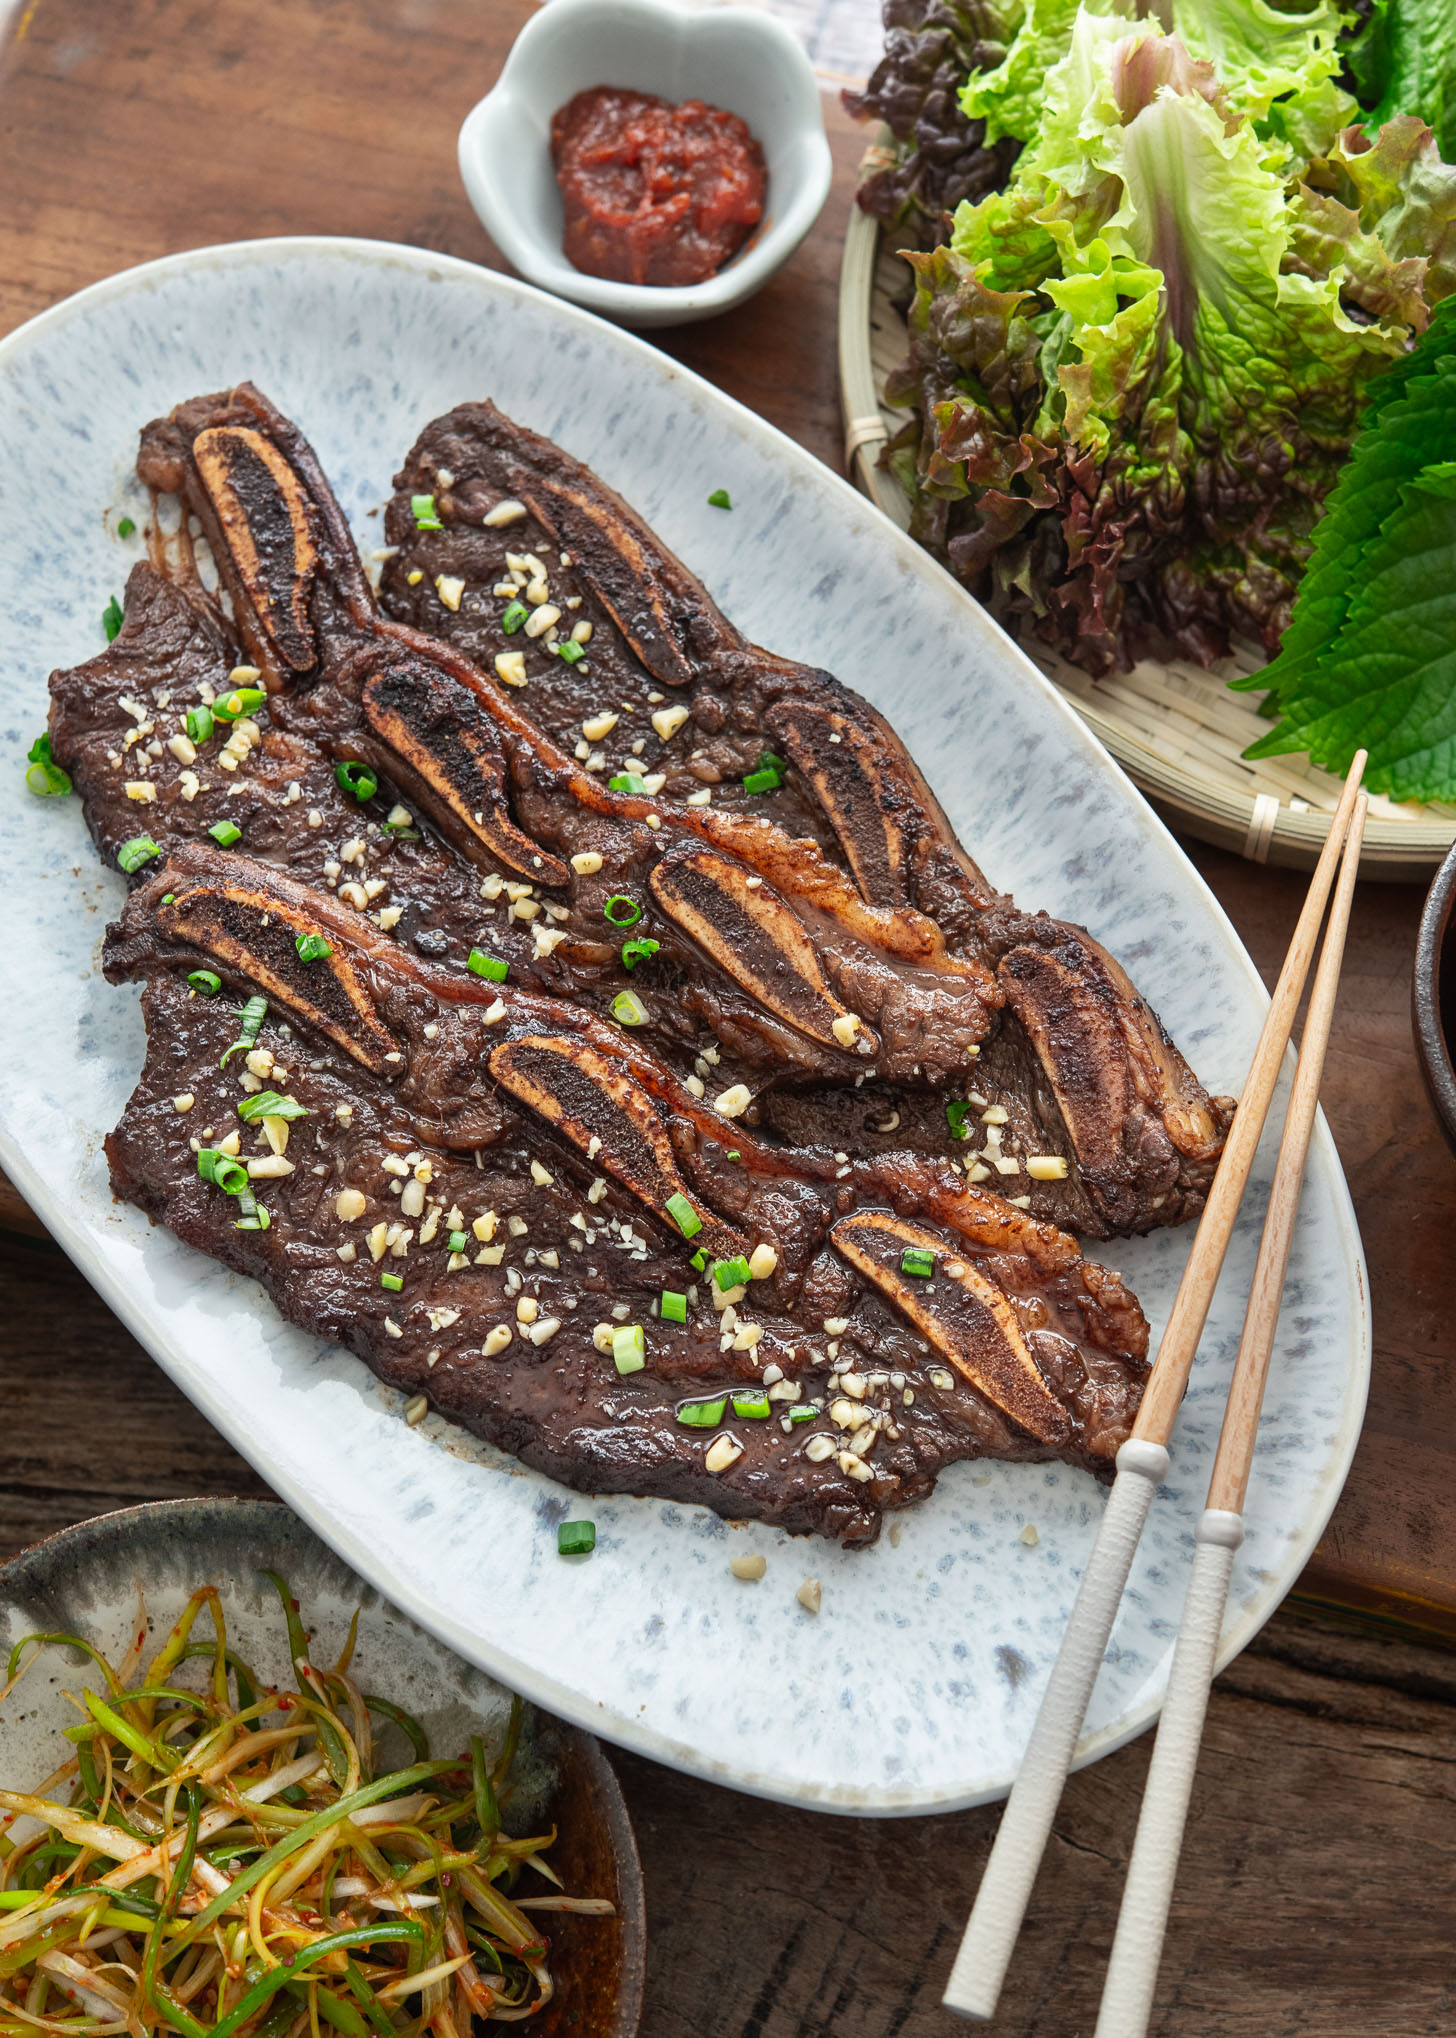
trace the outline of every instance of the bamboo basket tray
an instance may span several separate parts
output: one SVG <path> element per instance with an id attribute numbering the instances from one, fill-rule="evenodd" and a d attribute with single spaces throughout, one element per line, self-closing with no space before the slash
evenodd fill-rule
<path id="1" fill-rule="evenodd" d="M 1230 692 L 1227 679 L 1256 668 L 1257 658 L 1231 659 L 1208 671 L 1185 661 L 1141 661 L 1132 672 L 1096 681 L 1045 647 L 1028 641 L 1024 647 L 1172 827 L 1258 861 L 1310 869 L 1317 858 L 1340 794 L 1340 781 L 1297 756 L 1248 762 L 1240 754 L 1269 724 L 1257 714 L 1257 695 Z M 904 292 L 907 270 L 877 222 L 854 206 L 841 266 L 838 345 L 847 466 L 856 484 L 903 529 L 909 524 L 909 502 L 893 474 L 877 462 L 883 444 L 904 422 L 904 413 L 885 410 L 881 398 L 886 377 L 905 352 L 904 321 L 892 300 Z M 1365 877 L 1426 883 L 1456 841 L 1456 807 L 1397 803 L 1373 796 L 1360 866 Z M 864 167 L 877 167 L 886 158 L 872 148 Z"/>

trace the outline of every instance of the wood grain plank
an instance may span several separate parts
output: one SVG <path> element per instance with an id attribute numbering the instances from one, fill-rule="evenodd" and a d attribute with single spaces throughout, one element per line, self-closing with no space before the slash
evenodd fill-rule
<path id="1" fill-rule="evenodd" d="M 1427 1651 L 1330 1632 L 1283 1613 L 1214 1689 L 1152 2030 L 1162 2038 L 1267 2038 L 1296 2031 L 1304 2038 L 1401 2038 L 1448 2029 L 1455 1965 L 1449 1942 L 1449 1885 L 1456 1858 L 1456 1663 Z M 655 2038 L 940 2038 L 949 2027 L 938 1996 L 995 1829 L 996 1807 L 943 1818 L 845 1823 L 749 1802 L 619 1755 L 617 1763 L 636 1822 L 654 1923 L 647 2030 Z M 1146 1738 L 1071 1780 L 994 2028 L 1000 2038 L 1074 2038 L 1092 2028 L 1150 1747 Z"/>
<path id="2" fill-rule="evenodd" d="M 457 185 L 453 134 L 529 10 L 522 0 L 126 0 L 38 0 L 12 17 L 0 65 L 0 330 L 126 264 L 207 241 L 318 230 L 396 239 L 500 266 Z M 1456 1670 L 1448 1657 L 1317 1626 L 1284 1612 L 1220 1682 L 1213 1701 L 1155 2029 L 1167 2036 L 1397 2038 L 1450 2029 L 1456 1987 L 1449 1928 L 1456 1777 Z M 928 2038 L 947 2029 L 938 1993 L 995 1825 L 994 1809 L 934 1820 L 855 1822 L 816 1818 L 721 1792 L 621 1756 L 647 1868 L 654 1933 L 645 2038 Z M 1411 1053 L 1407 998 L 1419 894 L 1392 886 L 1359 893 L 1325 1101 L 1351 1182 L 1371 1264 L 1377 1354 L 1370 1412 L 1350 1486 L 1301 1589 L 1456 1632 L 1456 1170 L 1428 1114 Z M 267 1491 L 263 1483 L 172 1387 L 53 1246 L 0 1235 L 0 1365 L 9 1415 L 0 1463 L 0 1552 L 95 1511 L 174 1493 Z M 998 2029 L 1010 2038 L 1089 2034 L 1147 1754 L 1139 1743 L 1072 1780 Z M 839 466 L 833 286 L 860 139 L 831 105 L 837 185 L 819 228 L 764 294 L 734 314 L 660 339 L 667 349 Z M 1194 846 L 1195 858 L 1269 979 L 1292 929 L 1304 881 Z"/>

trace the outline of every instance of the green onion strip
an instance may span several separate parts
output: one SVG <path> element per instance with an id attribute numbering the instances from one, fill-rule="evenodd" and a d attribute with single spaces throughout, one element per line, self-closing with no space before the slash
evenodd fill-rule
<path id="1" fill-rule="evenodd" d="M 555 1835 L 512 1835 L 512 1775 L 524 1717 L 519 1699 L 494 1750 L 478 1735 L 453 1759 L 432 1758 L 422 1724 L 388 1700 L 362 1692 L 349 1674 L 355 1631 L 332 1670 L 311 1662 L 306 1622 L 283 1577 L 268 1572 L 282 1605 L 297 1690 L 272 1689 L 230 1647 L 216 1589 L 202 1587 L 144 1670 L 132 1656 L 121 1673 L 78 1636 L 33 1633 L 10 1652 L 12 1680 L 29 1650 L 64 1646 L 85 1653 L 78 1723 L 64 1730 L 75 1752 L 35 1794 L 0 1789 L 0 1814 L 29 1821 L 24 1839 L 0 1838 L 0 2026 L 84 2038 L 172 2031 L 191 2038 L 323 2038 L 324 2027 L 347 2038 L 468 2038 L 476 2022 L 534 2016 L 554 1994 L 542 1933 L 511 1898 L 523 1875 L 557 1881 L 541 1855 Z M 399 1734 L 415 1759 L 397 1770 L 375 1760 L 379 1740 Z M 553 1907 L 601 1913 L 599 1900 L 552 1897 Z M 203 1676 L 200 1690 L 177 1681 L 195 1660 Z M 193 1639 L 194 1624 L 207 1613 L 214 1639 Z"/>

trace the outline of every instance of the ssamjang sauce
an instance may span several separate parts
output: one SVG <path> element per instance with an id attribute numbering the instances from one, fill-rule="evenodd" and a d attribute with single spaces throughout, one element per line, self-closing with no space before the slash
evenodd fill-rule
<path id="1" fill-rule="evenodd" d="M 578 270 L 609 280 L 657 286 L 689 285 L 710 278 L 737 250 L 762 217 L 767 181 L 762 151 L 745 123 L 733 114 L 692 99 L 676 106 L 659 97 L 604 85 L 581 92 L 552 117 L 552 152 L 565 209 L 564 251 Z"/>

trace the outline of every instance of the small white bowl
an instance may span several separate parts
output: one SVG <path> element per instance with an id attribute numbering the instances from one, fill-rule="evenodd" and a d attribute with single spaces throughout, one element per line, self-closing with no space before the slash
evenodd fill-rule
<path id="1" fill-rule="evenodd" d="M 528 281 L 631 326 L 683 324 L 727 310 L 759 288 L 807 235 L 827 198 L 832 168 L 816 80 L 807 55 L 789 30 L 768 14 L 737 7 L 688 12 L 654 0 L 549 0 L 518 35 L 496 86 L 469 113 L 459 133 L 460 170 L 473 208 L 507 259 Z M 666 287 L 627 284 L 589 276 L 576 268 L 563 253 L 564 213 L 549 146 L 552 115 L 578 92 L 599 84 L 639 90 L 676 102 L 696 98 L 735 113 L 745 121 L 764 152 L 768 181 L 765 217 L 735 258 L 702 284 Z"/>

